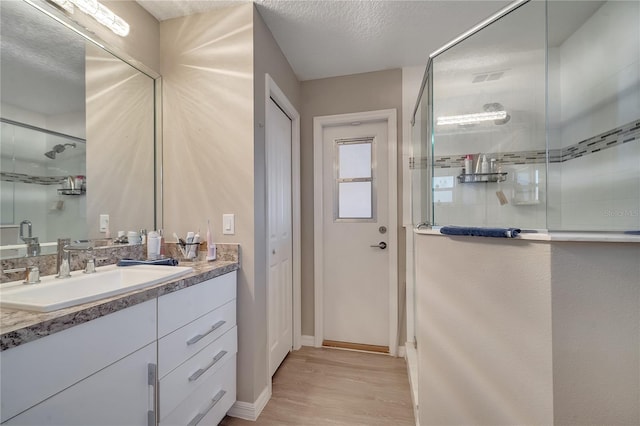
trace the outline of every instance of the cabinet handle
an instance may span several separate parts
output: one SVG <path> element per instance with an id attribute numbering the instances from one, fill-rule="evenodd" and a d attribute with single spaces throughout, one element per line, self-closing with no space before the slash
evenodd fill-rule
<path id="1" fill-rule="evenodd" d="M 213 332 L 224 325 L 227 321 L 222 320 L 220 321 L 219 321 L 215 324 L 207 331 L 203 334 L 199 334 L 193 337 L 186 342 L 187 345 L 191 345 L 194 344 L 209 334 Z"/>
<path id="2" fill-rule="evenodd" d="M 188 378 L 189 382 L 195 381 L 196 380 L 209 369 L 212 367 L 221 359 L 227 354 L 227 351 L 223 350 L 222 350 L 213 358 L 212 362 L 203 368 L 201 368 L 194 373 Z"/>
<path id="3" fill-rule="evenodd" d="M 226 394 L 226 390 L 221 390 L 214 396 L 210 405 L 202 412 L 198 414 L 189 422 L 187 426 L 196 426 L 208 413 L 222 398 Z"/>
<path id="4" fill-rule="evenodd" d="M 148 410 L 148 426 L 155 426 L 156 422 L 157 400 L 156 388 L 157 380 L 157 365 L 150 363 L 148 366 L 148 382 L 149 386 L 153 389 L 153 410 Z"/>

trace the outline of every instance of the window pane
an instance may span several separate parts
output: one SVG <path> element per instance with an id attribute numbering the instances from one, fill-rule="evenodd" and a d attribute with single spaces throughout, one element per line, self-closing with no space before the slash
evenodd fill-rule
<path id="1" fill-rule="evenodd" d="M 338 144 L 339 166 L 339 178 L 360 178 L 371 177 L 371 149 L 372 145 L 370 141 L 366 143 L 350 144 Z"/>
<path id="2" fill-rule="evenodd" d="M 372 182 L 344 182 L 339 184 L 339 193 L 338 218 L 372 218 Z"/>

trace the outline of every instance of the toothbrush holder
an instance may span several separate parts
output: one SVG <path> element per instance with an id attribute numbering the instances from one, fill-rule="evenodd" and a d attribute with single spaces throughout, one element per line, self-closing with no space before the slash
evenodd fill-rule
<path id="1" fill-rule="evenodd" d="M 191 261 L 197 261 L 199 256 L 199 247 L 203 242 L 186 243 L 176 242 L 176 246 L 182 260 Z"/>

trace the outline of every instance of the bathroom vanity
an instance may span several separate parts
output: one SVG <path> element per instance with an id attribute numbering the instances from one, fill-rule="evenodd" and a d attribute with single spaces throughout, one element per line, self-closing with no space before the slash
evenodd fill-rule
<path id="1" fill-rule="evenodd" d="M 194 264 L 194 273 L 122 295 L 48 313 L 3 309 L 0 315 L 2 327 L 0 361 L 2 368 L 1 391 L 1 422 L 10 425 L 58 424 L 73 425 L 176 425 L 217 424 L 235 402 L 237 337 L 236 318 L 236 290 L 238 261 L 219 261 Z"/>

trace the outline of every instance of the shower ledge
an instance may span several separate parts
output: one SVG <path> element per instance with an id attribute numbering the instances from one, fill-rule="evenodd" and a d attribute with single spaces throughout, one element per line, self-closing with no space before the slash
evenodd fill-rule
<path id="1" fill-rule="evenodd" d="M 640 243 L 640 235 L 627 235 L 622 233 L 608 232 L 579 232 L 558 231 L 554 232 L 522 233 L 514 238 L 504 238 L 503 240 L 518 240 L 541 241 L 592 242 L 609 242 L 632 243 Z M 414 234 L 447 237 L 451 236 L 441 234 L 439 229 L 414 229 Z M 485 237 L 455 237 L 458 238 L 487 238 Z M 501 240 L 500 238 L 493 238 L 493 240 Z"/>

